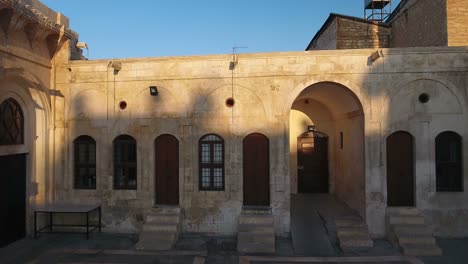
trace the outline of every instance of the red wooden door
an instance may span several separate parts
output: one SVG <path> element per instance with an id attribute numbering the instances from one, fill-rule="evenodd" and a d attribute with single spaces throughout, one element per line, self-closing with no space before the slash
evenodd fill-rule
<path id="1" fill-rule="evenodd" d="M 328 138 L 326 135 L 319 132 L 310 132 L 302 135 L 297 139 L 298 162 L 297 166 L 298 170 L 298 193 L 329 193 L 329 181 L 328 158 Z"/>
<path id="2" fill-rule="evenodd" d="M 179 142 L 173 135 L 160 135 L 155 141 L 155 182 L 156 204 L 169 205 L 179 205 Z"/>
<path id="3" fill-rule="evenodd" d="M 246 206 L 270 206 L 270 187 L 269 172 L 270 168 L 269 161 L 269 141 L 267 137 L 258 133 L 253 133 L 244 138 L 243 143 L 243 204 Z"/>
<path id="4" fill-rule="evenodd" d="M 414 144 L 412 135 L 407 132 L 399 131 L 390 135 L 386 140 L 387 156 L 387 206 L 414 206 L 414 149 Z"/>

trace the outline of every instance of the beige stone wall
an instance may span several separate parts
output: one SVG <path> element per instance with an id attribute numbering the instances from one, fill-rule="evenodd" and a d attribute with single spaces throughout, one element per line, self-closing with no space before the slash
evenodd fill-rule
<path id="1" fill-rule="evenodd" d="M 395 17 L 390 23 L 392 28 L 391 36 L 390 47 L 414 47 L 447 46 L 448 41 L 447 34 L 447 0 L 408 0 L 404 7 Z M 462 1 L 466 3 L 466 0 Z"/>
<path id="2" fill-rule="evenodd" d="M 389 46 L 390 33 L 391 31 L 389 27 L 379 25 L 370 23 L 365 23 L 351 20 L 343 18 L 338 18 L 337 38 L 337 42 L 336 49 L 358 49 L 385 48 Z"/>
<path id="3" fill-rule="evenodd" d="M 369 66 L 367 62 L 372 50 L 321 51 L 257 54 L 239 54 L 233 80 L 229 68 L 230 55 L 136 59 L 121 60 L 122 70 L 115 75 L 106 60 L 70 62 L 67 68 L 63 67 L 56 85 L 65 99 L 63 103 L 64 123 L 63 137 L 56 138 L 63 169 L 56 181 L 56 198 L 62 201 L 99 202 L 104 205 L 104 222 L 107 230 L 130 231 L 140 229 L 145 213 L 154 203 L 154 139 L 165 132 L 176 136 L 180 143 L 180 198 L 184 214 L 184 231 L 224 234 L 234 234 L 237 230 L 237 221 L 242 205 L 242 139 L 251 132 L 264 133 L 270 140 L 270 162 L 271 204 L 275 217 L 276 234 L 285 236 L 289 231 L 289 199 L 291 190 L 295 192 L 292 142 L 299 125 L 291 123 L 290 113 L 295 101 L 305 99 L 300 96 L 310 86 L 312 98 L 329 102 L 326 92 L 334 87 L 316 85 L 327 81 L 347 88 L 362 106 L 364 114 L 361 118 L 356 114 L 354 106 L 340 100 L 326 106 L 334 113 L 336 130 L 330 134 L 335 145 L 337 132 L 343 130 L 345 134 L 345 146 L 349 146 L 349 152 L 333 153 L 336 164 L 349 164 L 334 167 L 330 183 L 334 193 L 343 199 L 354 198 L 347 202 L 367 219 L 372 234 L 379 237 L 384 234 L 384 217 L 386 205 L 385 156 L 385 139 L 388 134 L 399 129 L 407 129 L 421 140 L 416 143 L 423 149 L 417 152 L 418 207 L 446 214 L 459 214 L 467 211 L 465 204 L 455 204 L 449 209 L 442 209 L 444 199 L 468 200 L 466 193 L 446 194 L 442 196 L 424 186 L 432 186 L 435 179 L 434 171 L 425 171 L 423 163 L 434 167 L 432 150 L 435 130 L 461 128 L 461 134 L 466 135 L 466 124 L 458 121 L 457 116 L 464 116 L 466 104 L 463 94 L 467 86 L 466 65 L 467 51 L 463 48 L 419 49 L 391 49 L 382 51 L 383 57 Z M 226 189 L 223 193 L 198 191 L 198 138 L 207 133 L 216 133 L 224 138 L 226 146 Z M 123 133 L 131 135 L 138 141 L 138 189 L 134 191 L 113 190 L 112 139 Z M 97 190 L 74 190 L 72 186 L 72 141 L 79 135 L 89 134 L 96 139 L 98 151 L 98 177 Z M 423 78 L 441 84 L 455 94 L 463 113 L 427 114 L 421 123 L 413 120 L 422 116 L 403 109 L 427 109 L 413 98 L 421 91 L 408 85 Z M 302 110 L 318 127 L 323 116 L 309 107 Z M 435 98 L 450 98 L 449 94 L 440 94 L 439 89 L 427 90 L 434 98 L 434 106 L 441 104 Z M 159 96 L 151 97 L 148 90 L 149 85 L 159 86 Z M 237 103 L 233 109 L 224 105 L 226 97 L 234 97 Z M 414 96 L 395 97 L 398 91 L 414 90 Z M 127 110 L 119 110 L 118 103 L 124 99 L 128 104 Z M 357 163 L 365 163 L 354 172 L 344 169 L 352 168 Z M 443 124 L 436 120 L 447 120 Z M 452 229 L 443 233 L 456 232 Z M 346 114 L 344 120 L 339 114 Z"/>
<path id="4" fill-rule="evenodd" d="M 464 0 L 447 0 L 447 16 L 448 38 L 448 46 L 468 46 L 468 1 Z"/>

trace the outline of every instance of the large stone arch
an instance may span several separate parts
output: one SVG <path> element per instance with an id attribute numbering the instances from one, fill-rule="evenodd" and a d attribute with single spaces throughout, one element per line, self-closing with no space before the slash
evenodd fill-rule
<path id="1" fill-rule="evenodd" d="M 52 174 L 54 162 L 52 158 L 53 149 L 49 147 L 51 123 L 51 108 L 48 90 L 41 80 L 31 73 L 19 68 L 8 68 L 0 71 L 0 103 L 9 98 L 13 98 L 19 104 L 22 109 L 24 117 L 24 144 L 12 146 L 0 146 L 0 155 L 27 154 L 26 159 L 26 206 L 27 210 L 26 227 L 27 232 L 30 233 L 32 229 L 32 211 L 31 207 L 36 204 L 40 204 L 48 202 L 53 199 L 53 183 L 54 179 Z"/>
<path id="2" fill-rule="evenodd" d="M 295 88 L 285 102 L 284 113 L 286 130 L 285 134 L 289 136 L 286 141 L 288 152 L 285 159 L 289 161 L 292 186 L 291 192 L 295 192 L 298 187 L 294 188 L 294 179 L 298 164 L 294 162 L 296 157 L 295 152 L 291 147 L 299 135 L 291 135 L 290 128 L 295 120 L 290 120 L 290 113 L 292 109 L 299 110 L 309 117 L 315 126 L 317 131 L 323 132 L 329 135 L 329 150 L 328 155 L 330 179 L 329 184 L 329 191 L 345 202 L 365 219 L 366 215 L 366 191 L 367 163 L 365 123 L 366 117 L 370 110 L 368 97 L 364 91 L 355 86 L 351 88 L 346 85 L 352 84 L 351 80 L 344 84 L 331 81 L 313 81 L 300 88 Z M 326 119 L 320 117 L 326 113 L 330 113 Z M 307 111 L 310 107 L 316 107 L 311 111 Z M 302 132 L 306 132 L 308 127 L 304 127 Z M 340 140 L 341 134 L 345 140 Z M 344 142 L 344 146 L 340 143 Z"/>

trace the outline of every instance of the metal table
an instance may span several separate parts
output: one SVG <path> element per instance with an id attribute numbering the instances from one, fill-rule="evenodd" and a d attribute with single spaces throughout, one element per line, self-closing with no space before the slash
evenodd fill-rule
<path id="1" fill-rule="evenodd" d="M 101 205 L 85 205 L 63 204 L 57 204 L 55 205 L 48 205 L 40 207 L 34 208 L 34 238 L 37 238 L 37 233 L 73 233 L 86 234 L 86 238 L 89 239 L 89 234 L 97 229 L 101 232 Z M 78 225 L 54 224 L 53 219 L 53 215 L 57 213 L 64 214 L 86 214 L 86 224 Z M 39 229 L 38 230 L 37 223 L 37 214 L 49 214 L 49 223 L 45 226 Z M 72 232 L 54 231 L 53 227 L 75 227 L 86 228 L 86 232 Z M 99 219 L 97 224 L 90 224 L 89 214 L 94 212 L 98 212 L 98 219 Z"/>

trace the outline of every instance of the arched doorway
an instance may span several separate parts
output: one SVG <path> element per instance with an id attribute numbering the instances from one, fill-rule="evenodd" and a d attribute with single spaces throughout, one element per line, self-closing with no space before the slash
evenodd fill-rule
<path id="1" fill-rule="evenodd" d="M 161 205 L 179 205 L 179 142 L 174 136 L 166 134 L 158 137 L 155 141 L 155 182 L 156 204 Z"/>
<path id="2" fill-rule="evenodd" d="M 269 172 L 270 168 L 269 161 L 269 141 L 267 137 L 262 134 L 254 133 L 245 137 L 243 141 L 243 206 L 270 206 L 270 177 Z"/>
<path id="3" fill-rule="evenodd" d="M 315 132 L 307 132 L 298 137 L 297 140 L 298 178 L 298 193 L 329 193 L 329 182 L 328 159 L 328 136 L 324 133 L 313 131 Z"/>
<path id="4" fill-rule="evenodd" d="M 26 154 L 13 154 L 0 157 L 1 182 L 0 187 L 0 209 L 1 213 L 0 222 L 0 247 L 4 246 L 8 244 L 24 237 L 26 233 Z M 17 101 L 12 98 L 9 98 L 0 103 L 0 146 L 8 146 L 14 148 L 20 145 L 24 144 L 24 119 L 23 112 Z"/>
<path id="5" fill-rule="evenodd" d="M 387 206 L 415 206 L 414 191 L 414 141 L 413 137 L 410 133 L 403 131 L 397 131 L 388 136 L 386 140 L 387 164 Z"/>
<path id="6" fill-rule="evenodd" d="M 337 198 L 359 213 L 364 218 L 366 214 L 365 157 L 365 128 L 364 109 L 358 97 L 352 90 L 345 86 L 334 82 L 320 82 L 309 86 L 302 90 L 292 103 L 289 115 L 289 152 L 291 184 L 291 193 L 328 193 L 336 197 L 330 199 Z M 311 174 L 310 170 L 320 171 L 320 177 L 304 177 Z M 302 136 L 305 131 L 315 132 L 314 136 L 310 135 L 303 140 Z M 304 151 L 309 156 L 310 162 L 302 162 Z M 314 145 L 306 144 L 304 149 L 302 145 L 304 140 L 314 141 Z M 304 173 L 304 169 L 310 172 Z M 320 195 L 312 195 L 316 198 Z M 315 147 L 316 152 L 312 152 Z"/>

